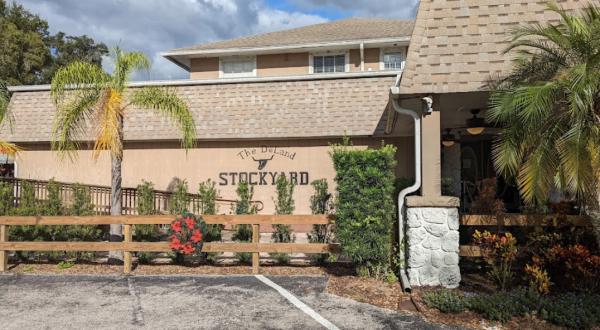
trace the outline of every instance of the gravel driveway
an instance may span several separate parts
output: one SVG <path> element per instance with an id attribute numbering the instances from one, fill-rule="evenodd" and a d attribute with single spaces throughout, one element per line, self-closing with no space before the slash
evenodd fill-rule
<path id="1" fill-rule="evenodd" d="M 0 276 L 0 328 L 4 330 L 15 329 L 255 329 L 459 329 L 455 327 L 429 324 L 421 318 L 407 313 L 400 313 L 324 293 L 328 278 L 323 276 L 266 277 L 244 276 L 144 276 L 26 275 L 9 274 Z"/>

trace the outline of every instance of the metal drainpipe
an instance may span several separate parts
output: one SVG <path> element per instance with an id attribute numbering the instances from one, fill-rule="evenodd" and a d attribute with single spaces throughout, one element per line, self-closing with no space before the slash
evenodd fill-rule
<path id="1" fill-rule="evenodd" d="M 360 43 L 360 51 L 361 67 L 361 71 L 364 71 L 365 68 L 364 63 L 364 43 Z"/>
<path id="2" fill-rule="evenodd" d="M 402 108 L 399 103 L 398 97 L 399 95 L 399 86 L 401 75 L 399 75 L 395 86 L 390 90 L 391 103 L 394 109 L 397 113 L 407 115 L 412 117 L 414 121 L 415 133 L 414 141 L 415 155 L 415 183 L 411 186 L 404 189 L 398 194 L 398 200 L 399 237 L 400 244 L 404 244 L 404 248 L 399 251 L 401 260 L 404 260 L 400 273 L 400 279 L 404 292 L 410 293 L 411 289 L 407 274 L 405 255 L 408 246 L 404 237 L 405 227 L 406 225 L 404 217 L 404 201 L 407 194 L 417 191 L 421 185 L 421 123 L 420 125 L 421 118 L 419 114 L 412 110 Z"/>

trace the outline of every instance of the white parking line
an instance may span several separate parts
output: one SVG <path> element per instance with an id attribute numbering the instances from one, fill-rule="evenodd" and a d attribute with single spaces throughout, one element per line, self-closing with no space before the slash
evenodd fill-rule
<path id="1" fill-rule="evenodd" d="M 309 307 L 288 291 L 283 288 L 265 277 L 261 275 L 255 275 L 255 277 L 261 281 L 274 289 L 280 293 L 284 297 L 294 305 L 305 313 L 310 316 L 326 328 L 330 330 L 341 330 L 318 313 L 317 313 Z"/>

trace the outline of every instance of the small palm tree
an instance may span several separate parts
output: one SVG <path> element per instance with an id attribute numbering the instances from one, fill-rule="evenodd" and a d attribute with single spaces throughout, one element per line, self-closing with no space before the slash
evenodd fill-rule
<path id="1" fill-rule="evenodd" d="M 511 52 L 517 56 L 513 61 L 513 70 L 493 83 L 488 116 L 489 121 L 500 122 L 505 125 L 495 142 L 493 150 L 493 159 L 497 171 L 507 177 L 515 180 L 526 203 L 545 204 L 552 189 L 557 188 L 568 196 L 577 198 L 592 210 L 598 206 L 600 174 L 600 8 L 590 5 L 579 12 L 568 12 L 554 3 L 548 3 L 548 10 L 560 15 L 561 21 L 555 24 L 538 24 L 521 26 L 513 31 L 513 40 L 504 53 Z"/>
<path id="2" fill-rule="evenodd" d="M 151 62 L 147 56 L 140 52 L 125 52 L 116 45 L 111 52 L 115 72 L 110 74 L 102 70 L 100 66 L 89 63 L 77 62 L 58 70 L 51 84 L 51 95 L 57 111 L 54 123 L 52 147 L 59 155 L 72 157 L 79 148 L 82 141 L 89 140 L 91 135 L 94 138 L 93 156 L 96 160 L 103 151 L 109 152 L 111 157 L 111 215 L 122 215 L 121 165 L 123 158 L 123 123 L 127 108 L 131 106 L 151 110 L 168 118 L 177 125 L 181 133 L 181 144 L 187 150 L 195 145 L 196 137 L 196 126 L 191 112 L 188 106 L 176 93 L 174 89 L 158 87 L 148 87 L 129 89 L 127 83 L 134 72 L 150 72 Z M 111 241 L 122 241 L 122 229 L 120 225 L 111 225 L 110 230 Z M 108 260 L 122 259 L 122 253 L 111 252 Z"/>
<path id="3" fill-rule="evenodd" d="M 12 129 L 13 119 L 10 104 L 10 93 L 8 90 L 8 84 L 0 79 L 0 130 L 4 128 L 4 125 L 7 125 L 9 129 Z M 19 152 L 23 150 L 19 147 L 6 141 L 0 140 L 0 154 L 5 154 L 11 157 L 13 157 Z"/>

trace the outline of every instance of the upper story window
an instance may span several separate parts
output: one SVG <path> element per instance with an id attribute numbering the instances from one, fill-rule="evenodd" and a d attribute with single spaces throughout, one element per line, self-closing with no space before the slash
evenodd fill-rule
<path id="1" fill-rule="evenodd" d="M 399 49 L 382 49 L 380 59 L 380 70 L 402 70 L 404 67 L 404 52 Z"/>
<path id="2" fill-rule="evenodd" d="M 256 76 L 256 65 L 255 58 L 236 58 L 234 59 L 222 59 L 220 62 L 220 77 L 223 78 L 250 77 Z"/>
<path id="3" fill-rule="evenodd" d="M 328 73 L 349 72 L 349 63 L 348 54 L 311 54 L 310 57 L 310 73 Z"/>

